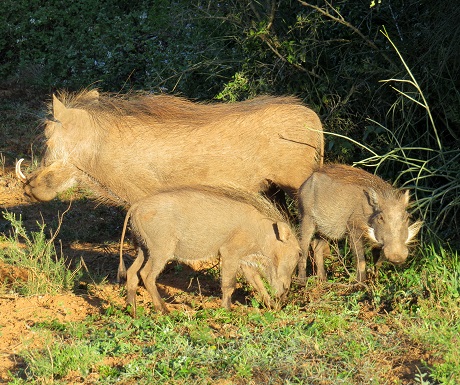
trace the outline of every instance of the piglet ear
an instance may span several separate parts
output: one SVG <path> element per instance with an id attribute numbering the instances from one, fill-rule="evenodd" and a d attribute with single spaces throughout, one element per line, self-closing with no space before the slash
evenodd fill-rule
<path id="1" fill-rule="evenodd" d="M 366 197 L 367 197 L 369 205 L 375 210 L 373 211 L 380 211 L 379 204 L 379 198 L 377 192 L 372 188 L 368 188 L 363 190 Z"/>
<path id="2" fill-rule="evenodd" d="M 277 222 L 275 225 L 275 231 L 277 235 L 277 239 L 280 241 L 284 242 L 288 241 L 292 234 L 291 228 L 286 223 L 282 222 Z"/>
<path id="3" fill-rule="evenodd" d="M 405 190 L 402 197 L 405 207 L 406 206 L 409 204 L 410 197 L 409 190 Z"/>

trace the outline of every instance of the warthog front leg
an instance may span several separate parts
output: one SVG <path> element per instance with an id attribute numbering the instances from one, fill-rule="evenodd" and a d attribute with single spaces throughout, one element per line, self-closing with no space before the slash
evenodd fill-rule
<path id="1" fill-rule="evenodd" d="M 365 254 L 364 256 L 363 234 L 358 230 L 351 230 L 349 233 L 349 239 L 352 250 L 354 255 L 356 259 L 357 279 L 358 282 L 364 282 L 367 278 L 366 267 Z"/>
<path id="2" fill-rule="evenodd" d="M 254 267 L 242 264 L 241 268 L 246 279 L 249 284 L 256 289 L 261 296 L 264 303 L 266 307 L 270 309 L 274 307 L 274 305 L 270 296 L 267 291 L 259 273 Z"/>
<path id="3" fill-rule="evenodd" d="M 219 252 L 221 259 L 221 283 L 222 297 L 221 306 L 227 310 L 231 310 L 231 298 L 234 291 L 236 287 L 237 277 L 237 273 L 240 263 L 238 256 L 235 253 L 234 248 L 232 251 L 232 244 L 227 247 L 221 247 Z M 235 248 L 237 248 L 235 244 Z"/>
<path id="4" fill-rule="evenodd" d="M 324 264 L 324 250 L 329 247 L 326 241 L 322 239 L 314 239 L 311 243 L 311 249 L 313 254 L 316 267 L 317 273 L 319 280 L 324 281 L 326 280 L 326 272 Z"/>
<path id="5" fill-rule="evenodd" d="M 304 215 L 302 219 L 301 226 L 301 245 L 302 253 L 298 263 L 298 279 L 301 284 L 306 284 L 306 272 L 307 256 L 309 253 L 311 243 L 315 230 L 315 226 L 312 218 L 308 215 Z M 322 265 L 322 269 L 321 273 L 318 268 L 318 275 L 322 280 L 326 280 L 326 275 L 324 269 L 324 265 Z M 315 261 L 316 259 L 316 253 L 315 255 Z M 319 274 L 322 273 L 322 275 Z"/>

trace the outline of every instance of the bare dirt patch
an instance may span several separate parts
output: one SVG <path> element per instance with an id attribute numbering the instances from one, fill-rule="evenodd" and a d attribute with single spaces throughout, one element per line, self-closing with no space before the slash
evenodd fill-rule
<path id="1" fill-rule="evenodd" d="M 13 369 L 18 363 L 17 353 L 22 350 L 42 346 L 45 342 L 42 337 L 34 331 L 32 326 L 38 322 L 57 320 L 61 322 L 69 322 L 81 320 L 93 312 L 98 311 L 98 301 L 93 301 L 87 296 L 78 296 L 71 293 L 51 296 L 47 295 L 28 297 L 20 297 L 9 292 L 10 284 L 18 280 L 27 281 L 29 272 L 21 268 L 0 262 L 0 285 L 2 289 L 0 296 L 0 382 L 8 380 L 8 371 Z M 10 167 L 0 171 L 0 211 L 7 210 L 23 214 L 21 207 L 29 205 L 22 193 L 22 188 L 15 178 Z M 1 225 L 2 232 L 8 233 L 8 224 L 2 218 Z M 30 215 L 29 219 L 41 220 L 41 215 L 38 210 L 34 215 Z M 4 244 L 0 244 L 2 248 L 7 246 Z"/>
<path id="2" fill-rule="evenodd" d="M 69 212 L 65 214 L 58 238 L 63 256 L 68 262 L 70 267 L 76 267 L 81 261 L 86 274 L 75 293 L 26 297 L 21 297 L 9 291 L 9 284 L 18 280 L 26 281 L 29 277 L 27 271 L 0 261 L 0 383 L 8 381 L 8 372 L 18 367 L 21 363 L 17 353 L 25 349 L 39 348 L 46 346 L 46 337 L 34 331 L 33 326 L 41 322 L 76 322 L 85 319 L 88 315 L 97 314 L 113 304 L 124 306 L 125 302 L 123 287 L 115 283 L 118 262 L 119 242 L 124 215 L 118 208 L 99 206 L 93 202 L 84 200 L 72 202 Z M 204 308 L 216 308 L 220 306 L 220 284 L 218 278 L 210 274 L 200 274 L 198 270 L 214 268 L 212 263 L 205 266 L 198 265 L 193 267 L 169 264 L 158 280 L 159 291 L 171 310 L 178 309 L 186 310 Z M 21 183 L 15 179 L 13 165 L 0 169 L 0 213 L 6 210 L 21 216 L 27 231 L 36 231 L 39 223 L 49 224 L 50 230 L 55 231 L 58 225 L 58 218 L 69 206 L 69 201 L 56 201 L 39 204 L 31 204 L 23 194 Z M 150 309 L 150 298 L 145 289 L 141 286 L 138 291 L 137 304 L 147 309 Z M 135 253 L 134 248 L 127 241 L 124 248 L 125 260 L 129 266 Z M 0 231 L 7 234 L 12 230 L 8 222 L 0 217 Z M 245 301 L 245 293 L 237 292 L 233 300 Z M 0 243 L 0 248 L 8 246 Z"/>
<path id="3" fill-rule="evenodd" d="M 72 294 L 64 294 L 60 295 L 48 295 L 29 297 L 24 298 L 11 296 L 10 297 L 0 296 L 0 381 L 8 379 L 8 371 L 13 369 L 19 362 L 16 354 L 22 350 L 40 347 L 46 343 L 44 336 L 37 333 L 32 328 L 36 323 L 48 321 L 71 322 L 82 320 L 92 313 L 99 311 L 98 305 L 98 301 L 91 301 L 91 298 Z"/>

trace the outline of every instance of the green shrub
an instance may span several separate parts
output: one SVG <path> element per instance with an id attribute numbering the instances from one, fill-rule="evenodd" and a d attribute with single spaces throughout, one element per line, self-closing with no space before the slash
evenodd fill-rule
<path id="1" fill-rule="evenodd" d="M 6 220 L 10 222 L 13 229 L 11 236 L 0 234 L 0 241 L 6 246 L 0 249 L 0 259 L 5 263 L 23 271 L 22 279 L 15 279 L 10 282 L 6 279 L 3 285 L 3 290 L 11 291 L 23 295 L 54 294 L 73 289 L 75 280 L 80 276 L 80 269 L 70 270 L 62 257 L 58 257 L 55 249 L 54 242 L 57 232 L 55 232 L 51 239 L 47 239 L 45 232 L 45 225 L 38 223 L 39 231 L 28 233 L 22 223 L 21 218 L 17 219 L 15 214 L 4 211 L 3 215 Z"/>
<path id="2" fill-rule="evenodd" d="M 224 33 L 219 20 L 205 16 L 212 10 L 200 7 L 200 2 L 136 0 L 129 3 L 118 1 L 79 0 L 70 4 L 57 0 L 45 2 L 22 0 L 17 1 L 5 0 L 0 3 L 0 79 L 13 78 L 25 85 L 34 85 L 46 89 L 61 88 L 80 89 L 94 84 L 105 90 L 115 91 L 135 89 L 176 92 L 184 92 L 191 97 L 209 97 L 209 89 L 218 90 L 222 75 L 228 66 L 216 58 L 225 47 L 224 42 L 212 38 Z"/>

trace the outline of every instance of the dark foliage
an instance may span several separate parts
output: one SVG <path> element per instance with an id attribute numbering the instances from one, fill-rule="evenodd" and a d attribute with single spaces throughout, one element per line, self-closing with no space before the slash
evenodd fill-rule
<path id="1" fill-rule="evenodd" d="M 234 0 L 218 1 L 152 0 L 114 1 L 78 0 L 70 3 L 59 0 L 43 2 L 36 0 L 5 0 L 0 3 L 0 87 L 8 86 L 35 87 L 48 93 L 57 88 L 78 89 L 93 86 L 109 91 L 123 92 L 133 89 L 180 94 L 200 100 L 220 99 L 224 101 L 240 100 L 259 94 L 296 94 L 319 113 L 328 132 L 326 150 L 327 159 L 349 163 L 361 161 L 373 152 L 382 156 L 397 151 L 398 159 L 387 157 L 378 162 L 378 175 L 414 189 L 428 210 L 422 211 L 423 216 L 455 237 L 460 222 L 458 215 L 460 96 L 460 7 L 454 2 L 434 2 L 426 0 L 340 0 L 332 2 L 321 0 Z M 418 159 L 417 167 L 413 168 L 408 159 Z M 397 49 L 382 32 L 384 28 Z M 367 166 L 377 163 L 363 162 Z"/>

